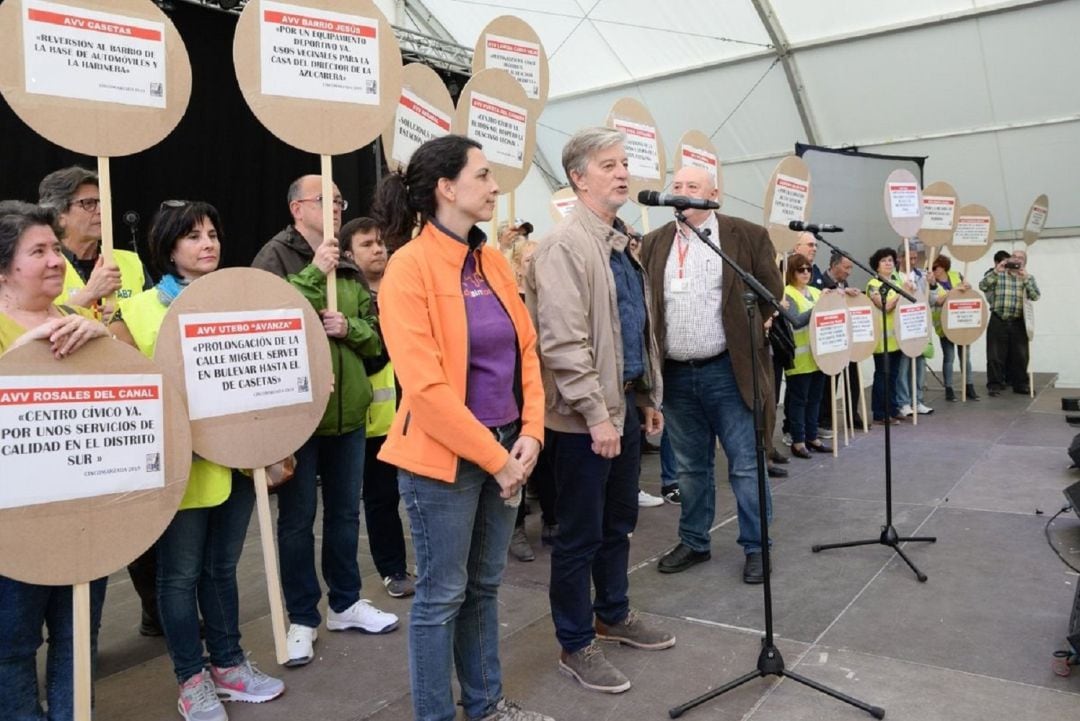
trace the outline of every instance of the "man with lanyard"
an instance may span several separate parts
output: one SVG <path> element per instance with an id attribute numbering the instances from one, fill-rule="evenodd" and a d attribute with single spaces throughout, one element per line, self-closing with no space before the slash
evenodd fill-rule
<path id="1" fill-rule="evenodd" d="M 1016 250 L 1009 256 L 996 260 L 995 267 L 984 276 L 979 285 L 980 289 L 986 294 L 991 312 L 987 332 L 987 388 L 991 396 L 999 396 L 1007 382 L 1017 394 L 1030 394 L 1030 389 L 1027 368 L 1029 356 L 1029 344 L 1024 317 L 1024 300 L 1037 301 L 1041 295 L 1035 280 L 1026 270 L 1026 251 Z"/>
<path id="2" fill-rule="evenodd" d="M 113 250 L 113 263 L 106 263 L 100 252 L 101 236 L 100 198 L 97 175 L 79 165 L 51 172 L 39 184 L 39 205 L 50 208 L 56 213 L 63 253 L 67 262 L 62 301 L 70 305 L 93 309 L 99 320 L 111 314 L 117 302 L 151 287 L 150 277 L 136 253 L 122 250 Z"/>
<path id="3" fill-rule="evenodd" d="M 545 423 L 551 434 L 550 452 L 556 472 L 556 515 L 560 524 L 551 559 L 550 598 L 554 625 L 561 650 L 558 669 L 591 690 L 617 694 L 630 688 L 630 680 L 606 659 L 597 637 L 648 651 L 673 647 L 675 636 L 650 624 L 628 605 L 629 537 L 637 522 L 641 423 L 650 436 L 662 430 L 659 358 L 652 340 L 645 278 L 640 265 L 629 252 L 625 226 L 616 214 L 628 198 L 628 162 L 621 133 L 607 128 L 589 128 L 572 135 L 562 153 L 563 167 L 578 200 L 573 210 L 540 242 L 526 276 L 526 301 L 536 325 L 546 399 Z"/>
<path id="4" fill-rule="evenodd" d="M 728 459 L 728 476 L 737 504 L 739 531 L 738 542 L 745 552 L 743 582 L 760 583 L 764 581 L 755 452 L 756 446 L 753 406 L 754 373 L 759 377 L 766 428 L 771 428 L 775 407 L 772 403 L 771 363 L 763 330 L 751 331 L 742 294 L 748 289 L 693 232 L 673 220 L 650 234 L 643 244 L 643 265 L 654 282 L 651 289 L 653 307 L 657 309 L 653 335 L 664 354 L 665 411 L 678 470 L 677 476 L 682 499 L 678 546 L 659 562 L 660 573 L 678 573 L 711 558 L 710 531 L 715 515 L 715 447 L 718 438 Z M 763 227 L 710 210 L 685 210 L 687 221 L 701 228 L 738 264 L 779 298 L 783 287 L 774 258 L 774 249 Z M 671 192 L 678 195 L 716 200 L 719 192 L 711 175 L 701 168 L 685 166 L 675 174 Z M 751 363 L 751 335 L 759 342 L 756 368 Z M 760 318 L 772 318 L 772 307 L 759 304 Z"/>

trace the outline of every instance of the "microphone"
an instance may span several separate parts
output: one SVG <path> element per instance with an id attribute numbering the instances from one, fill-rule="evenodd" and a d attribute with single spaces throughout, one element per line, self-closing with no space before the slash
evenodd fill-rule
<path id="1" fill-rule="evenodd" d="M 720 205 L 716 202 L 711 200 L 674 195 L 652 191 L 644 190 L 638 193 L 638 203 L 647 206 L 666 206 L 681 209 L 701 209 L 706 210 L 719 209 Z"/>
<path id="2" fill-rule="evenodd" d="M 825 224 L 805 223 L 801 221 L 794 220 L 789 222 L 788 227 L 794 231 L 804 231 L 812 233 L 822 233 L 843 232 L 843 228 L 835 225 Z"/>

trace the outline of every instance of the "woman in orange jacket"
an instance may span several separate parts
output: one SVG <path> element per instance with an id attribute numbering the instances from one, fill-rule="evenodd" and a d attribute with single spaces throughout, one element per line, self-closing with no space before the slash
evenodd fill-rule
<path id="1" fill-rule="evenodd" d="M 543 436 L 543 392 L 535 348 L 536 336 L 508 263 L 475 224 L 491 219 L 499 188 L 478 142 L 452 134 L 424 143 L 411 157 L 407 171 L 386 176 L 377 190 L 374 212 L 385 238 L 410 239 L 419 215 L 420 232 L 392 255 L 380 288 L 380 325 L 402 389 L 402 399 L 379 458 L 399 468 L 399 489 L 410 519 L 418 570 L 416 593 L 410 617 L 409 656 L 414 716 L 419 721 L 450 721 L 456 717 L 449 670 L 456 664 L 467 718 L 495 721 L 545 721 L 547 717 L 521 709 L 503 697 L 498 649 L 497 595 L 522 488 L 536 462 Z"/>

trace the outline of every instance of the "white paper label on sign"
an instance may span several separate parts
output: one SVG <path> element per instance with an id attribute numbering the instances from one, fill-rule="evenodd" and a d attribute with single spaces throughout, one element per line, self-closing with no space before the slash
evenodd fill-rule
<path id="1" fill-rule="evenodd" d="M 990 228 L 990 218 L 986 216 L 959 216 L 953 236 L 952 244 L 959 246 L 982 246 L 988 244 Z"/>
<path id="2" fill-rule="evenodd" d="M 0 379 L 0 450 L 6 482 L 0 484 L 0 508 L 9 508 L 164 487 L 163 455 L 164 447 L 162 376 L 158 375 L 129 374 L 123 375 L 57 376 L 10 376 Z"/>
<path id="3" fill-rule="evenodd" d="M 552 203 L 562 218 L 570 214 L 576 205 L 577 201 L 576 197 L 574 198 L 564 198 L 552 201 Z"/>
<path id="4" fill-rule="evenodd" d="M 982 310 L 982 301 L 978 299 L 966 299 L 962 300 L 951 300 L 946 302 L 946 312 L 948 317 L 947 326 L 952 329 L 978 328 L 981 324 Z"/>
<path id="5" fill-rule="evenodd" d="M 814 313 L 814 331 L 816 335 L 816 350 L 818 356 L 846 350 L 849 346 L 847 317 L 848 311 L 843 309 L 833 311 Z"/>
<path id="6" fill-rule="evenodd" d="M 890 202 L 890 213 L 892 218 L 904 218 L 919 217 L 921 209 L 919 202 L 919 189 L 917 183 L 899 182 L 888 183 L 888 191 Z"/>
<path id="7" fill-rule="evenodd" d="M 657 133 L 655 127 L 622 119 L 615 118 L 613 122 L 614 128 L 625 135 L 625 141 L 624 146 L 628 159 L 630 175 L 637 178 L 651 180 L 657 180 L 661 179 L 657 139 Z"/>
<path id="8" fill-rule="evenodd" d="M 1030 214 L 1025 230 L 1038 235 L 1042 230 L 1046 222 L 1048 209 L 1045 207 L 1037 205 L 1033 205 Z"/>
<path id="9" fill-rule="evenodd" d="M 861 343 L 874 341 L 873 315 L 874 309 L 867 307 L 853 308 L 849 310 L 849 314 L 851 323 L 851 339 L 853 343 Z"/>
<path id="10" fill-rule="evenodd" d="M 39 0 L 24 0 L 22 21 L 26 93 L 157 108 L 166 108 L 166 61 L 165 28 L 164 23 L 72 7 Z"/>
<path id="11" fill-rule="evenodd" d="M 524 165 L 524 155 L 527 125 L 528 110 L 489 96 L 473 92 L 470 105 L 468 136 L 481 142 L 484 146 L 484 153 L 489 160 L 506 166 L 521 169 Z"/>
<path id="12" fill-rule="evenodd" d="M 429 140 L 448 134 L 451 128 L 451 118 L 407 89 L 403 89 L 395 117 L 395 133 L 392 158 L 402 164 L 407 165 L 409 160 L 418 147 Z"/>
<path id="13" fill-rule="evenodd" d="M 898 308 L 899 341 L 926 337 L 929 333 L 928 318 L 928 305 L 924 303 L 918 303 Z"/>
<path id="14" fill-rule="evenodd" d="M 179 322 L 190 418 L 196 420 L 258 410 L 306 403 L 312 400 L 310 370 L 302 311 L 298 309 L 281 309 L 211 313 L 180 314 Z"/>
<path id="15" fill-rule="evenodd" d="M 805 214 L 809 193 L 809 181 L 781 174 L 777 174 L 769 223 L 786 226 L 793 220 L 803 220 Z"/>
<path id="16" fill-rule="evenodd" d="M 683 144 L 681 147 L 681 157 L 683 166 L 697 167 L 706 170 L 709 174 L 715 186 L 718 176 L 718 159 L 716 155 L 706 150 Z"/>
<path id="17" fill-rule="evenodd" d="M 946 196 L 923 196 L 922 201 L 923 216 L 921 228 L 928 230 L 951 230 L 953 226 L 956 202 L 954 198 Z"/>
<path id="18" fill-rule="evenodd" d="M 366 105 L 378 105 L 380 101 L 379 82 L 379 52 L 378 21 L 370 18 L 262 0 L 261 6 L 260 30 L 261 92 L 267 95 Z"/>
<path id="19" fill-rule="evenodd" d="M 528 97 L 535 100 L 540 98 L 540 45 L 531 42 L 488 33 L 485 37 L 485 68 L 501 69 L 506 71 L 522 85 Z"/>

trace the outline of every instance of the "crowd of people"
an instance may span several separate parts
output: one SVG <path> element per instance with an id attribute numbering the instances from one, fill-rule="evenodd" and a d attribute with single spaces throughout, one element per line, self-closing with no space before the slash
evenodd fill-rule
<path id="1" fill-rule="evenodd" d="M 765 228 L 716 211 L 688 209 L 684 216 L 792 311 L 794 351 L 790 364 L 774 363 L 769 338 L 775 312 L 764 302 L 747 314 L 744 282 L 681 221 L 672 220 L 641 238 L 617 216 L 628 199 L 629 170 L 623 135 L 608 128 L 587 128 L 569 138 L 561 162 L 578 202 L 539 243 L 526 221 L 509 221 L 490 244 L 481 227 L 493 216 L 499 188 L 480 143 L 454 134 L 422 144 L 404 171 L 388 174 L 377 188 L 370 216 L 341 222 L 349 203 L 338 191 L 324 199 L 320 176 L 301 176 L 286 191 L 291 223 L 262 246 L 251 265 L 284 278 L 317 310 L 332 351 L 333 393 L 316 431 L 270 478 L 276 486 L 279 563 L 288 620 L 288 667 L 310 663 L 320 631 L 395 632 L 400 620 L 363 597 L 358 556 L 361 504 L 376 570 L 390 597 L 413 597 L 408 623 L 409 672 L 414 716 L 424 721 L 455 719 L 454 673 L 467 719 L 547 721 L 504 696 L 498 646 L 498 591 L 509 555 L 525 562 L 536 556 L 525 533 L 525 486 L 532 480 L 542 513 L 541 543 L 552 546 L 549 597 L 560 671 L 587 689 L 619 694 L 632 683 L 604 654 L 603 640 L 650 652 L 674 647 L 675 636 L 631 607 L 628 552 L 640 505 L 652 505 L 640 488 L 641 458 L 649 439 L 659 438 L 662 498 L 679 506 L 676 544 L 657 563 L 660 573 L 678 573 L 710 560 L 716 496 L 715 447 L 723 447 L 736 504 L 744 583 L 765 579 L 761 518 L 772 513 L 770 496 L 760 508 L 757 463 L 767 461 L 770 477 L 782 476 L 788 459 L 772 442 L 781 384 L 785 377 L 783 444 L 798 459 L 827 451 L 832 419 L 822 400 L 829 385 L 810 352 L 810 317 L 822 294 L 864 292 L 848 284 L 852 262 L 834 253 L 825 272 L 815 267 L 816 240 L 807 233 L 781 266 Z M 218 269 L 226 231 L 216 208 L 204 202 L 165 200 L 154 217 L 145 257 L 119 250 L 108 263 L 102 257 L 99 182 L 92 172 L 73 166 L 43 179 L 38 203 L 0 202 L 0 352 L 41 340 L 62 360 L 96 338 L 113 336 L 152 357 L 167 308 L 191 282 Z M 177 710 L 188 721 L 227 721 L 224 701 L 270 702 L 286 687 L 251 663 L 240 644 L 237 568 L 254 501 L 251 475 L 196 458 L 179 510 L 160 539 L 128 569 L 142 603 L 139 632 L 164 636 L 177 680 Z M 71 588 L 36 586 L 0 576 L 0 718 L 60 721 L 73 715 Z M 1001 257 L 979 282 L 992 310 L 987 342 L 989 393 L 1029 392 L 1024 304 L 1040 297 L 1022 251 Z M 899 296 L 878 292 L 886 279 L 930 300 L 941 348 L 947 401 L 954 401 L 954 345 L 941 334 L 940 310 L 947 291 L 972 286 L 940 255 L 926 272 L 924 250 L 915 245 L 900 271 L 897 250 L 882 247 L 868 260 L 877 274 L 864 289 L 873 304 L 893 310 Z M 914 412 L 931 413 L 922 392 L 927 353 L 913 360 L 902 354 L 892 324 L 874 352 L 873 420 L 895 424 Z M 679 195 L 718 201 L 717 183 L 706 170 L 687 166 L 675 172 L 672 191 Z M 767 458 L 756 457 L 754 386 L 762 391 Z M 91 583 L 92 641 L 95 646 L 105 595 L 105 578 Z M 34 664 L 45 627 L 49 644 L 43 711 Z M 323 203 L 333 204 L 334 238 L 324 240 Z M 414 547 L 415 576 L 408 564 L 402 504 Z M 327 276 L 336 271 L 336 310 L 329 310 Z M 967 358 L 968 399 L 977 399 Z M 321 492 L 321 544 L 314 541 Z"/>

